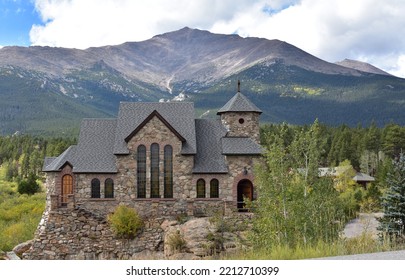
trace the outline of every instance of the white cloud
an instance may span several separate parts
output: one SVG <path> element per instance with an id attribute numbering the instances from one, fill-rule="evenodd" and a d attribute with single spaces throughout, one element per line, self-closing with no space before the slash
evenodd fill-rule
<path id="1" fill-rule="evenodd" d="M 186 0 L 161 0 L 143 1 L 121 0 L 35 0 L 36 8 L 46 24 L 33 26 L 30 33 L 32 45 L 44 45 L 83 48 L 122 43 L 128 41 L 138 41 L 148 39 L 155 35 L 174 30 L 187 26 L 204 29 L 208 29 L 220 18 L 227 19 L 233 16 L 234 10 L 242 9 L 250 5 L 250 0 L 236 1 L 228 0 L 219 1 L 211 0 L 190 1 Z M 230 9 L 233 5 L 236 9 Z"/>
<path id="2" fill-rule="evenodd" d="M 396 76 L 401 77 L 405 77 L 405 54 L 401 54 L 397 59 L 396 63 L 394 65 L 390 70 L 389 68 L 390 73 Z"/>
<path id="3" fill-rule="evenodd" d="M 405 2 L 400 0 L 327 0 L 224 0 L 220 1 L 212 0 L 152 0 L 148 1 L 126 0 L 35 0 L 36 8 L 41 14 L 44 24 L 33 26 L 30 35 L 32 44 L 82 48 L 123 43 L 127 41 L 139 41 L 148 39 L 157 34 L 175 30 L 187 26 L 224 34 L 237 33 L 242 36 L 252 36 L 284 40 L 308 52 L 328 61 L 334 62 L 346 58 L 361 59 L 396 75 L 404 76 L 405 36 L 401 36 L 405 22 Z"/>

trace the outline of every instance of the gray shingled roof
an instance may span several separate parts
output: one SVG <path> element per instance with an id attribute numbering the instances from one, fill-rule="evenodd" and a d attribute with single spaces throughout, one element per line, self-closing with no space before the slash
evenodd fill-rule
<path id="1" fill-rule="evenodd" d="M 256 112 L 260 114 L 263 112 L 241 93 L 239 92 L 229 100 L 222 108 L 218 110 L 217 114 L 219 115 L 226 112 Z"/>
<path id="2" fill-rule="evenodd" d="M 156 110 L 186 141 L 183 143 L 182 150 L 182 154 L 195 154 L 197 149 L 196 144 L 195 124 L 194 121 L 195 117 L 194 104 L 190 102 L 151 103 L 136 103 L 122 102 L 119 109 L 119 113 L 117 121 L 117 127 L 114 144 L 114 154 L 129 154 L 125 141 L 125 138 L 131 134 L 146 118 Z"/>
<path id="3" fill-rule="evenodd" d="M 196 119 L 195 122 L 196 127 L 197 145 L 197 153 L 195 156 L 193 173 L 227 173 L 228 169 L 225 161 L 225 157 L 222 152 L 221 138 L 225 136 L 227 132 L 220 120 L 202 119 Z"/>
<path id="4" fill-rule="evenodd" d="M 59 171 L 66 163 L 70 163 L 72 166 L 74 161 L 76 148 L 78 146 L 74 145 L 66 149 L 62 154 L 55 158 L 46 158 L 43 169 L 44 172 L 55 171 Z M 52 161 L 50 160 L 53 159 Z"/>
<path id="5" fill-rule="evenodd" d="M 73 172 L 82 173 L 116 173 L 116 158 L 113 152 L 113 148 L 116 124 L 116 119 L 85 119 L 82 121 L 79 138 L 78 145 L 69 147 L 67 150 L 58 157 L 53 159 L 49 158 L 44 165 L 46 165 L 43 171 L 59 171 L 68 161 L 73 167 Z"/>
<path id="6" fill-rule="evenodd" d="M 57 158 L 55 157 L 45 157 L 42 169 L 44 171 L 46 170 L 48 166 L 50 166 L 52 162 Z"/>
<path id="7" fill-rule="evenodd" d="M 222 138 L 222 153 L 225 155 L 260 155 L 264 152 L 263 151 L 262 147 L 250 138 L 242 137 L 224 137 L 226 138 Z"/>
<path id="8" fill-rule="evenodd" d="M 195 155 L 193 173 L 228 173 L 225 157 L 227 155 L 262 155 L 262 147 L 249 138 L 233 137 L 226 137 L 227 132 L 220 120 L 204 119 L 195 119 L 194 104 L 187 102 L 163 103 L 134 103 L 122 102 L 120 106 L 117 119 L 86 119 L 82 121 L 78 144 L 70 147 L 58 157 L 49 157 L 45 159 L 43 171 L 47 172 L 58 171 L 67 163 L 71 164 L 75 173 L 117 173 L 116 154 L 129 154 L 126 141 L 135 133 L 152 117 L 156 116 L 164 122 L 176 135 L 183 142 L 182 154 L 189 155 Z M 236 111 L 241 112 L 245 111 L 261 113 L 262 112 L 239 92 L 218 112 Z"/>
<path id="9" fill-rule="evenodd" d="M 84 119 L 82 122 L 76 153 L 75 161 L 73 165 L 73 172 L 84 173 L 117 173 L 116 164 L 116 158 L 113 152 L 113 148 L 117 121 L 114 119 Z"/>

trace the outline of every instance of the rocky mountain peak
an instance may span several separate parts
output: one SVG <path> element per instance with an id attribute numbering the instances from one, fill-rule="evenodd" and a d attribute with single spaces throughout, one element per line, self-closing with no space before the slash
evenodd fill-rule
<path id="1" fill-rule="evenodd" d="M 340 65 L 349 68 L 355 69 L 363 72 L 381 75 L 386 75 L 390 76 L 392 75 L 368 63 L 363 62 L 355 60 L 349 59 L 344 59 L 343 61 L 337 62 L 335 63 L 338 65 Z"/>

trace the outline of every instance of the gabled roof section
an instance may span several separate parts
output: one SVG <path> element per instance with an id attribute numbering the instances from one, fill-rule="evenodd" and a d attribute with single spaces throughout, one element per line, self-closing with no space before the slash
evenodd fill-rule
<path id="1" fill-rule="evenodd" d="M 72 166 L 72 161 L 74 161 L 77 146 L 73 145 L 66 149 L 62 154 L 57 157 L 49 157 L 45 158 L 44 166 L 43 167 L 43 171 L 46 172 L 58 171 L 67 163 L 71 164 Z"/>
<path id="2" fill-rule="evenodd" d="M 252 139 L 251 138 L 243 137 L 224 137 L 221 142 L 222 146 L 222 153 L 225 155 L 259 155 L 263 154 L 263 148 Z"/>
<path id="3" fill-rule="evenodd" d="M 166 127 L 168 127 L 171 132 L 173 132 L 180 141 L 184 142 L 186 141 L 184 137 L 177 132 L 171 125 L 168 121 L 166 121 L 155 109 L 136 129 L 125 138 L 125 141 L 128 142 L 132 137 L 138 133 L 141 128 L 147 124 L 153 117 L 157 117 Z"/>
<path id="4" fill-rule="evenodd" d="M 222 153 L 221 138 L 225 136 L 227 132 L 220 120 L 204 119 L 195 119 L 196 128 L 197 144 L 197 149 L 198 153 L 195 155 L 193 173 L 227 173 L 228 169 L 226 164 L 225 157 Z"/>
<path id="5" fill-rule="evenodd" d="M 45 161 L 43 171 L 45 172 L 60 171 L 66 163 L 72 166 L 75 173 L 116 173 L 116 156 L 112 153 L 115 135 L 116 119 L 84 119 L 82 122 L 79 137 L 78 144 L 70 147 L 59 156 L 55 158 L 46 158 Z"/>
<path id="6" fill-rule="evenodd" d="M 263 112 L 255 105 L 245 96 L 240 92 L 237 92 L 222 108 L 218 110 L 217 114 L 219 115 L 223 113 L 230 112 L 255 112 L 260 114 Z"/>
<path id="7" fill-rule="evenodd" d="M 142 127 L 142 123 L 156 111 L 162 119 L 166 121 L 175 132 L 185 140 L 182 145 L 182 154 L 195 154 L 197 150 L 196 144 L 195 121 L 195 113 L 193 103 L 189 102 L 145 103 L 138 103 L 122 102 L 120 105 L 117 121 L 117 126 L 113 151 L 114 154 L 128 154 L 127 144 L 125 140 L 138 128 Z"/>
<path id="8" fill-rule="evenodd" d="M 55 157 L 45 157 L 42 169 L 42 171 L 45 171 L 46 170 L 48 166 L 50 166 L 52 162 L 57 158 Z"/>
<path id="9" fill-rule="evenodd" d="M 116 164 L 116 158 L 113 152 L 114 141 L 115 137 L 116 123 L 117 123 L 116 119 L 84 119 L 81 124 L 78 144 L 76 150 L 76 156 L 73 162 L 73 172 L 82 173 L 117 173 Z"/>

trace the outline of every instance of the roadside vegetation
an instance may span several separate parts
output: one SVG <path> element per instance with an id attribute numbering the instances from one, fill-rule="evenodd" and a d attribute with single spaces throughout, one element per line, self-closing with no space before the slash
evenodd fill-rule
<path id="1" fill-rule="evenodd" d="M 256 183 L 259 198 L 251 203 L 255 213 L 252 232 L 249 237 L 253 249 L 241 252 L 234 258 L 261 259 L 289 259 L 312 258 L 337 255 L 365 253 L 403 248 L 402 237 L 404 233 L 400 217 L 405 217 L 405 208 L 397 209 L 394 201 L 387 207 L 387 194 L 392 199 L 402 191 L 402 202 L 405 202 L 405 163 L 397 165 L 399 159 L 405 160 L 402 152 L 405 148 L 405 128 L 392 124 L 382 129 L 373 125 L 368 128 L 350 128 L 345 126 L 334 128 L 323 126 L 316 121 L 311 126 L 299 127 L 290 126 L 285 124 L 266 126 L 262 129 L 262 143 L 266 149 L 264 164 L 256 167 Z M 385 212 L 382 221 L 390 220 L 391 233 L 382 229 L 379 240 L 364 232 L 360 237 L 347 239 L 342 236 L 342 231 L 346 223 L 360 212 Z M 374 176 L 377 180 L 366 186 L 359 185 L 352 179 L 357 171 Z M 340 172 L 332 176 L 319 176 L 319 167 L 338 167 Z M 402 214 L 392 217 L 393 212 Z M 387 208 L 392 210 L 387 217 Z M 393 194 L 392 187 L 396 187 Z"/>
<path id="2" fill-rule="evenodd" d="M 374 239 L 367 234 L 351 239 L 344 239 L 341 234 L 345 223 L 361 212 L 386 212 L 391 209 L 397 193 L 405 194 L 403 183 L 404 171 L 404 164 L 395 163 L 405 149 L 405 128 L 392 123 L 381 128 L 373 124 L 368 127 L 349 127 L 345 125 L 334 127 L 325 126 L 315 121 L 311 126 L 295 126 L 284 124 L 263 125 L 261 129 L 261 142 L 266 151 L 264 158 L 264 164 L 256 168 L 256 185 L 260 194 L 256 201 L 251 202 L 255 213 L 249 240 L 253 250 L 243 250 L 226 258 L 247 259 L 295 259 L 380 251 L 403 248 L 403 237 L 404 229 L 395 224 L 397 218 L 384 217 L 385 227 L 393 230 L 389 232 L 381 230 L 381 239 Z M 44 178 L 41 170 L 45 156 L 57 156 L 69 146 L 75 143 L 76 139 L 56 138 L 46 138 L 24 135 L 0 137 L 0 250 L 9 251 L 16 245 L 32 238 L 39 222 L 45 205 Z M 375 181 L 365 187 L 357 184 L 352 178 L 357 170 L 374 177 Z M 318 167 L 338 167 L 343 171 L 334 177 L 318 177 Z"/>

